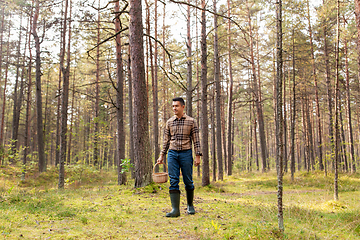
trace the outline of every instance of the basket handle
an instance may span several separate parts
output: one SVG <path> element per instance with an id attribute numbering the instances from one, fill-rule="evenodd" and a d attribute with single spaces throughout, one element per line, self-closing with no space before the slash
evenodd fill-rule
<path id="1" fill-rule="evenodd" d="M 165 172 L 167 172 L 167 168 L 165 163 L 163 162 L 161 163 L 156 163 L 153 168 L 153 173 L 155 173 L 155 167 L 160 164 L 163 164 L 164 166 Z"/>

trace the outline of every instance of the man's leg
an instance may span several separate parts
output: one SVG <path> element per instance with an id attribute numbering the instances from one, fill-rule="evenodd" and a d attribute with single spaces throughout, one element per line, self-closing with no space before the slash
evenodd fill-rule
<path id="1" fill-rule="evenodd" d="M 169 150 L 167 159 L 168 161 L 168 168 L 170 180 L 170 186 L 169 190 L 171 203 L 172 205 L 172 211 L 166 214 L 166 217 L 176 217 L 180 216 L 180 208 L 179 210 L 180 204 L 180 196 L 179 183 L 180 167 L 178 159 L 178 155 L 177 151 Z"/>
<path id="2" fill-rule="evenodd" d="M 195 214 L 195 210 L 193 205 L 194 191 L 194 186 L 192 177 L 193 169 L 193 163 L 192 150 L 188 150 L 180 153 L 180 155 L 179 160 L 185 186 L 187 198 L 187 213 L 190 214 Z"/>
<path id="3" fill-rule="evenodd" d="M 177 151 L 169 150 L 167 157 L 168 165 L 168 169 L 170 180 L 170 185 L 169 190 L 179 190 L 179 181 L 180 169 L 179 158 L 179 154 Z"/>

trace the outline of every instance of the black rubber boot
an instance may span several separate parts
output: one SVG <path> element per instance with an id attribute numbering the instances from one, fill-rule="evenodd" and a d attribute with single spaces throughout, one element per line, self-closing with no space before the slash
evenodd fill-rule
<path id="1" fill-rule="evenodd" d="M 192 215 L 195 214 L 195 210 L 193 205 L 194 193 L 194 189 L 190 190 L 186 189 L 187 203 L 187 213 Z"/>
<path id="2" fill-rule="evenodd" d="M 178 190 L 171 190 L 169 191 L 170 195 L 170 198 L 172 207 L 172 211 L 171 212 L 166 214 L 166 217 L 179 217 L 180 215 L 180 208 L 179 210 L 180 204 L 180 191 Z"/>

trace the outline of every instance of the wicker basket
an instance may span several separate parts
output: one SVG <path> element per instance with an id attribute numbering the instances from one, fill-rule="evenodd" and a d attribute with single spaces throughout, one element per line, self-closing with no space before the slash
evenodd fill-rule
<path id="1" fill-rule="evenodd" d="M 165 172 L 163 172 L 155 173 L 155 167 L 160 163 L 156 163 L 153 168 L 153 174 L 152 172 L 153 181 L 156 183 L 163 183 L 167 182 L 168 178 L 168 174 L 166 166 L 167 165 L 163 163 L 161 164 L 164 164 L 164 168 Z"/>

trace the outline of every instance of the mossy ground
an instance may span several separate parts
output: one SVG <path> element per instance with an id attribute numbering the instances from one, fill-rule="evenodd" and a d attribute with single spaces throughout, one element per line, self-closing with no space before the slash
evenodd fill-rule
<path id="1" fill-rule="evenodd" d="M 2 167 L 0 174 L 0 234 L 3 239 L 360 239 L 360 182 L 359 175 L 340 175 L 340 201 L 333 201 L 333 176 L 324 177 L 322 172 L 309 173 L 303 172 L 297 173 L 293 183 L 287 174 L 284 180 L 284 207 L 285 233 L 280 233 L 277 228 L 277 220 L 276 173 L 254 173 L 238 174 L 206 187 L 201 187 L 201 179 L 195 177 L 196 188 L 195 201 L 196 215 L 185 215 L 186 201 L 185 192 L 182 184 L 181 216 L 172 220 L 163 216 L 171 209 L 168 194 L 168 184 L 155 184 L 139 189 L 134 189 L 132 180 L 125 186 L 117 186 L 115 172 L 99 171 L 86 167 L 68 168 L 66 189 L 61 191 L 56 188 L 57 172 L 54 168 L 38 176 L 33 175 L 21 183 L 19 176 L 19 167 Z"/>

